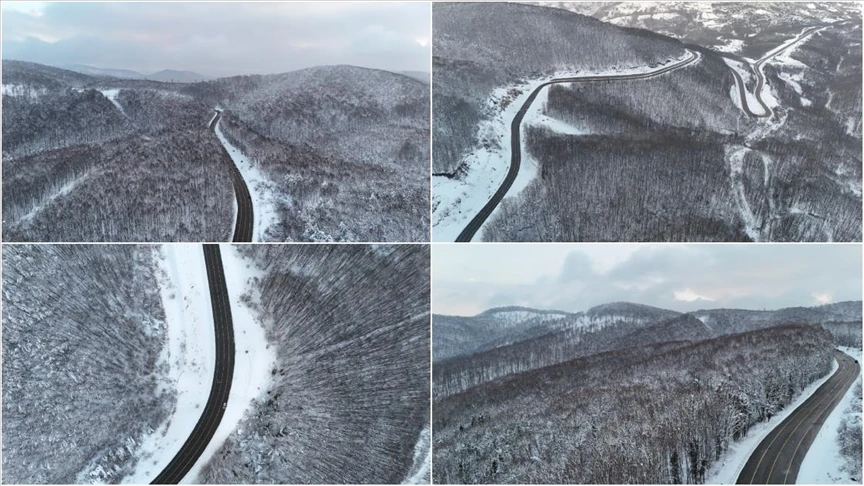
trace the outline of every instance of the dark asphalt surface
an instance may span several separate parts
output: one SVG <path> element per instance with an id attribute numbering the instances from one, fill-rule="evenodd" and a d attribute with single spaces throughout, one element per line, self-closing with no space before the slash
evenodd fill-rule
<path id="1" fill-rule="evenodd" d="M 159 475 L 150 484 L 178 484 L 199 458 L 211 440 L 221 421 L 228 401 L 233 376 L 235 355 L 235 346 L 230 305 L 221 258 L 219 245 L 203 245 L 214 322 L 216 341 L 215 371 L 210 393 L 203 412 L 189 437 L 175 456 Z"/>
<path id="2" fill-rule="evenodd" d="M 235 195 L 237 202 L 237 218 L 233 238 L 233 242 L 252 242 L 254 216 L 251 196 L 245 181 L 224 146 L 222 147 L 229 160 L 232 160 L 231 171 Z M 216 110 L 216 114 L 208 127 L 215 135 L 215 128 L 222 115 L 221 111 Z"/>
<path id="3" fill-rule="evenodd" d="M 457 237 L 456 242 L 470 242 L 477 232 L 494 210 L 509 190 L 518 175 L 521 163 L 521 153 L 520 126 L 525 114 L 541 90 L 550 84 L 565 83 L 580 83 L 627 80 L 637 80 L 655 77 L 690 64 L 701 58 L 696 53 L 693 57 L 652 72 L 636 74 L 612 76 L 595 76 L 560 78 L 553 79 L 540 85 L 533 91 L 517 113 L 511 124 L 511 162 L 508 172 L 501 185 L 486 204 L 468 224 Z"/>
<path id="4" fill-rule="evenodd" d="M 839 365 L 837 372 L 829 379 L 809 398 L 766 436 L 749 458 L 737 480 L 737 484 L 794 484 L 803 460 L 824 422 L 854 382 L 860 370 L 860 366 L 856 361 L 840 351 L 836 351 L 835 355 Z"/>

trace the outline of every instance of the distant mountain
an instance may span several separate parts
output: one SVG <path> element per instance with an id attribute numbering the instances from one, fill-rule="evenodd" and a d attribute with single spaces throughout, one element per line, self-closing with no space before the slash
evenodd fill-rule
<path id="1" fill-rule="evenodd" d="M 431 73 L 427 71 L 399 71 L 398 73 L 418 80 L 425 83 L 425 84 L 429 84 L 431 79 Z"/>
<path id="2" fill-rule="evenodd" d="M 170 82 L 189 83 L 203 81 L 213 78 L 192 71 L 170 70 L 162 70 L 147 76 L 146 79 L 157 81 Z"/>
<path id="3" fill-rule="evenodd" d="M 147 79 L 147 76 L 137 71 L 122 69 L 101 68 L 85 65 L 73 64 L 71 65 L 65 65 L 60 67 L 76 72 L 94 76 L 108 76 L 127 79 Z"/>
<path id="4" fill-rule="evenodd" d="M 166 82 L 189 83 L 208 80 L 213 78 L 192 71 L 174 70 L 162 70 L 149 75 L 141 73 L 137 71 L 124 69 L 102 68 L 84 65 L 74 64 L 70 65 L 60 66 L 64 69 L 93 76 L 106 76 L 124 79 L 139 79 Z"/>
<path id="5" fill-rule="evenodd" d="M 679 313 L 643 305 L 623 302 L 616 302 L 595 307 L 583 312 L 576 313 L 533 309 L 524 307 L 504 307 L 491 309 L 472 317 L 434 315 L 433 320 L 433 360 L 440 361 L 471 354 L 557 333 L 580 334 L 597 331 L 612 325 L 622 325 L 630 329 L 671 318 Z"/>

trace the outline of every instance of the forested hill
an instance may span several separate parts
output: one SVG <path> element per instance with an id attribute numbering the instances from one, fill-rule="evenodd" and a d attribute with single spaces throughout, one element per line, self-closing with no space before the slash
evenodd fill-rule
<path id="1" fill-rule="evenodd" d="M 629 303 L 615 303 L 598 306 L 583 313 L 573 313 L 517 308 L 493 309 L 472 317 L 433 315 L 433 338 L 434 382 L 436 397 L 453 394 L 501 377 L 592 355 L 639 346 L 681 342 L 697 342 L 762 329 L 791 325 L 819 325 L 829 331 L 837 344 L 853 345 L 861 340 L 862 301 L 853 301 L 814 307 L 797 307 L 768 311 L 717 309 L 682 313 Z"/>
<path id="2" fill-rule="evenodd" d="M 428 190 L 429 85 L 401 74 L 349 66 L 327 66 L 268 76 L 240 76 L 195 83 L 173 83 L 89 75 L 27 62 L 3 60 L 3 172 L 4 240 L 29 241 L 217 241 L 230 240 L 232 215 L 231 160 L 208 125 L 217 106 L 225 111 L 220 126 L 226 137 L 264 176 L 270 210 L 255 213 L 268 216 L 267 240 L 419 241 L 428 238 Z M 107 183 L 108 174 L 120 177 Z"/>
<path id="3" fill-rule="evenodd" d="M 646 31 L 620 28 L 596 19 L 559 9 L 507 3 L 445 3 L 433 5 L 433 18 L 436 28 L 433 37 L 434 137 L 433 141 L 434 173 L 452 173 L 457 169 L 461 156 L 477 143 L 477 124 L 488 117 L 485 104 L 493 89 L 512 85 L 527 78 L 537 78 L 558 71 L 596 71 L 648 66 L 683 56 L 685 47 L 678 41 Z"/>

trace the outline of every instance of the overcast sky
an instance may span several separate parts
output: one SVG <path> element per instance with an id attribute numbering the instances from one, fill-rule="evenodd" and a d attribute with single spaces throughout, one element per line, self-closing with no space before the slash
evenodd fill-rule
<path id="1" fill-rule="evenodd" d="M 24 60 L 52 65 L 84 64 L 98 67 L 130 69 L 148 74 L 164 69 L 189 70 L 212 76 L 277 73 L 318 65 L 345 64 L 396 71 L 411 70 L 430 71 L 430 6 L 423 3 L 362 2 L 328 3 L 117 3 L 1 2 L 3 58 Z"/>
<path id="2" fill-rule="evenodd" d="M 456 315 L 473 315 L 493 307 L 512 305 L 570 311 L 582 311 L 599 304 L 617 301 L 627 301 L 680 311 L 714 308 L 770 309 L 862 299 L 861 245 L 741 244 L 706 245 L 554 244 L 541 245 L 527 244 L 489 245 L 433 245 L 432 254 L 433 313 Z"/>

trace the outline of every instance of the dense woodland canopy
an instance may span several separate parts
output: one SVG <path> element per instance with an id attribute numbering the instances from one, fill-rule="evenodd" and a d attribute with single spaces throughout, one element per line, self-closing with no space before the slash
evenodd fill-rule
<path id="1" fill-rule="evenodd" d="M 203 471 L 200 478 L 204 483 L 275 483 L 279 484 L 334 483 L 401 483 L 410 472 L 417 442 L 429 422 L 429 247 L 422 246 L 259 245 L 242 247 L 241 252 L 251 265 L 262 272 L 245 299 L 255 306 L 270 343 L 276 348 L 276 366 L 271 370 L 272 384 L 265 401 L 256 402 Z"/>
<path id="2" fill-rule="evenodd" d="M 510 377 L 434 403 L 434 481 L 445 483 L 522 483 L 603 484 L 702 483 L 711 464 L 753 425 L 778 413 L 806 386 L 831 370 L 833 346 L 828 333 L 816 326 L 788 326 L 728 336 L 692 344 L 677 341 L 657 346 L 631 348 L 575 360 Z"/>
<path id="3" fill-rule="evenodd" d="M 243 76 L 186 84 L 91 76 L 26 62 L 4 61 L 3 120 L 3 171 L 4 241 L 227 241 L 232 237 L 235 200 L 229 171 L 231 160 L 207 125 L 218 106 L 225 111 L 223 128 L 226 134 L 264 174 L 275 189 L 273 197 L 278 219 L 266 236 L 275 241 L 422 241 L 428 238 L 429 85 L 401 74 L 347 66 L 315 68 L 272 76 Z"/>
<path id="4" fill-rule="evenodd" d="M 173 392 L 159 385 L 165 371 L 157 360 L 165 340 L 164 312 L 157 288 L 152 246 L 27 245 L 3 247 L 3 483 L 46 483 L 117 482 L 131 471 L 135 464 L 134 452 L 141 438 L 167 419 L 175 399 Z"/>
<path id="5" fill-rule="evenodd" d="M 562 483 L 566 484 L 665 483 L 700 483 L 731 442 L 744 436 L 750 427 L 778 413 L 805 387 L 831 370 L 835 346 L 861 346 L 861 301 L 810 307 L 795 307 L 769 311 L 718 309 L 681 313 L 628 303 L 605 304 L 581 313 L 542 311 L 521 307 L 495 308 L 473 317 L 433 316 L 434 353 L 433 380 L 434 481 L 444 483 Z M 857 443 L 850 437 L 861 423 L 849 423 L 841 429 L 844 450 L 854 451 Z"/>

